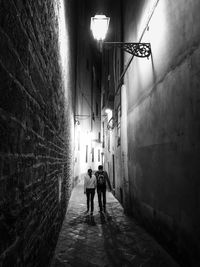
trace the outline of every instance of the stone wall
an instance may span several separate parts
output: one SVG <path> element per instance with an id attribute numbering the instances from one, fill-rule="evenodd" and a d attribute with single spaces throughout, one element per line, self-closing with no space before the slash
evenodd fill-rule
<path id="1" fill-rule="evenodd" d="M 125 77 L 125 83 L 127 88 L 128 110 L 128 147 L 130 194 L 132 211 L 140 217 L 144 223 L 170 251 L 174 253 L 183 266 L 199 266 L 199 254 L 200 248 L 199 243 L 200 233 L 199 229 L 200 217 L 200 209 L 199 192 L 200 188 L 199 177 L 200 169 L 199 164 L 200 142 L 199 136 L 200 122 L 199 104 L 200 96 L 200 75 L 199 59 L 200 47 L 200 36 L 199 15 L 200 3 L 196 1 L 150 1 L 127 1 L 125 7 L 125 17 L 124 31 L 125 41 L 138 42 L 151 42 L 152 56 L 148 59 L 134 58 Z M 125 64 L 129 61 L 126 55 Z"/>
<path id="2" fill-rule="evenodd" d="M 72 48 L 74 38 L 73 29 L 73 11 L 72 1 L 65 1 L 67 14 L 65 23 L 66 29 L 62 27 L 65 13 L 62 0 L 58 1 L 51 0 L 45 1 L 1 0 L 0 5 L 0 113 L 0 266 L 48 266 L 48 262 L 56 242 L 58 234 L 70 195 L 72 171 L 73 119 L 74 61 L 74 52 Z M 65 59 L 61 58 L 62 47 L 66 47 Z"/>

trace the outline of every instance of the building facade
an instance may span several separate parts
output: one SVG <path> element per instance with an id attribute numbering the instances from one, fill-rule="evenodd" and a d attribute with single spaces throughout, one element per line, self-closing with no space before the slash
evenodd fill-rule
<path id="1" fill-rule="evenodd" d="M 163 244 L 175 253 L 181 263 L 187 266 L 196 266 L 198 261 L 199 243 L 199 223 L 200 219 L 199 206 L 199 166 L 198 162 L 199 148 L 199 114 L 198 101 L 200 95 L 199 90 L 199 35 L 200 29 L 198 18 L 199 3 L 195 1 L 178 1 L 174 4 L 170 1 L 132 1 L 128 0 L 115 5 L 111 12 L 113 23 L 105 41 L 146 42 L 151 44 L 151 56 L 147 59 L 133 57 L 127 53 L 116 52 L 116 48 L 110 49 L 106 58 L 103 62 L 102 102 L 112 109 L 113 119 L 109 126 L 105 118 L 105 123 L 112 131 L 105 130 L 105 124 L 103 128 L 105 132 L 104 164 L 110 175 L 115 189 L 115 195 L 120 201 L 128 213 L 134 214 L 158 239 Z M 113 98 L 113 104 L 109 104 L 111 94 Z"/>
<path id="2" fill-rule="evenodd" d="M 89 26 L 90 27 L 91 7 L 87 1 L 79 1 L 79 4 L 77 20 L 79 32 L 77 38 L 77 44 L 76 73 L 77 73 L 76 80 L 75 116 L 75 144 L 74 151 L 75 155 L 74 162 L 74 170 L 75 184 L 80 181 L 87 172 L 88 168 L 92 168 L 94 172 L 102 162 L 101 128 L 101 96 L 100 79 L 101 71 L 99 61 L 99 52 L 97 49 L 97 44 L 93 41 Z"/>

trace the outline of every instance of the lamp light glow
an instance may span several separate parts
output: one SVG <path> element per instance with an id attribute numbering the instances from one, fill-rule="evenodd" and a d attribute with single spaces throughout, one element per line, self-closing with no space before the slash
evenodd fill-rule
<path id="1" fill-rule="evenodd" d="M 106 108 L 105 113 L 107 114 L 108 122 L 112 117 L 112 113 L 113 113 L 111 109 L 110 108 Z"/>
<path id="2" fill-rule="evenodd" d="M 106 114 L 108 114 L 112 113 L 112 110 L 110 108 L 106 108 L 105 111 Z"/>
<path id="3" fill-rule="evenodd" d="M 104 40 L 106 36 L 108 29 L 110 18 L 105 16 L 106 15 L 96 15 L 93 17 L 91 17 L 91 22 L 90 27 L 94 37 L 96 39 L 99 41 L 100 40 Z"/>

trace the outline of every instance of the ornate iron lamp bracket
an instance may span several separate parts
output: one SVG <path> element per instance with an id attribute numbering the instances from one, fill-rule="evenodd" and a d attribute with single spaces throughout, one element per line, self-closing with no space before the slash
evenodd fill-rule
<path id="1" fill-rule="evenodd" d="M 112 46 L 117 47 L 124 50 L 125 51 L 133 55 L 134 56 L 143 58 L 146 57 L 148 58 L 151 54 L 151 48 L 150 43 L 138 43 L 120 42 L 103 42 L 104 45 L 108 46 Z"/>

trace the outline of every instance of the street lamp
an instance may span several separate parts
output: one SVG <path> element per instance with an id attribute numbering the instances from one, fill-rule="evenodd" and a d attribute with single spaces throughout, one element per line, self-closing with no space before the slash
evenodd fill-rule
<path id="1" fill-rule="evenodd" d="M 105 39 L 109 24 L 110 18 L 105 16 L 106 15 L 95 15 L 95 17 L 92 17 L 91 20 L 91 25 L 90 25 L 92 33 L 93 33 L 94 38 L 98 40 L 98 41 L 103 40 Z"/>
<path id="2" fill-rule="evenodd" d="M 114 118 L 113 117 L 113 113 L 111 109 L 110 108 L 106 108 L 105 112 L 107 115 L 108 122 L 107 125 L 107 129 L 109 130 L 113 130 L 115 126 Z"/>
<path id="3" fill-rule="evenodd" d="M 109 24 L 110 20 L 110 18 L 105 16 L 106 15 L 95 15 L 95 16 L 91 18 L 91 22 L 90 27 L 94 37 L 96 39 L 105 45 L 118 47 L 119 48 L 137 57 L 142 57 L 142 58 L 146 57 L 148 58 L 151 54 L 151 50 L 150 43 L 141 43 L 121 42 L 103 42 L 104 38 L 105 39 Z"/>

